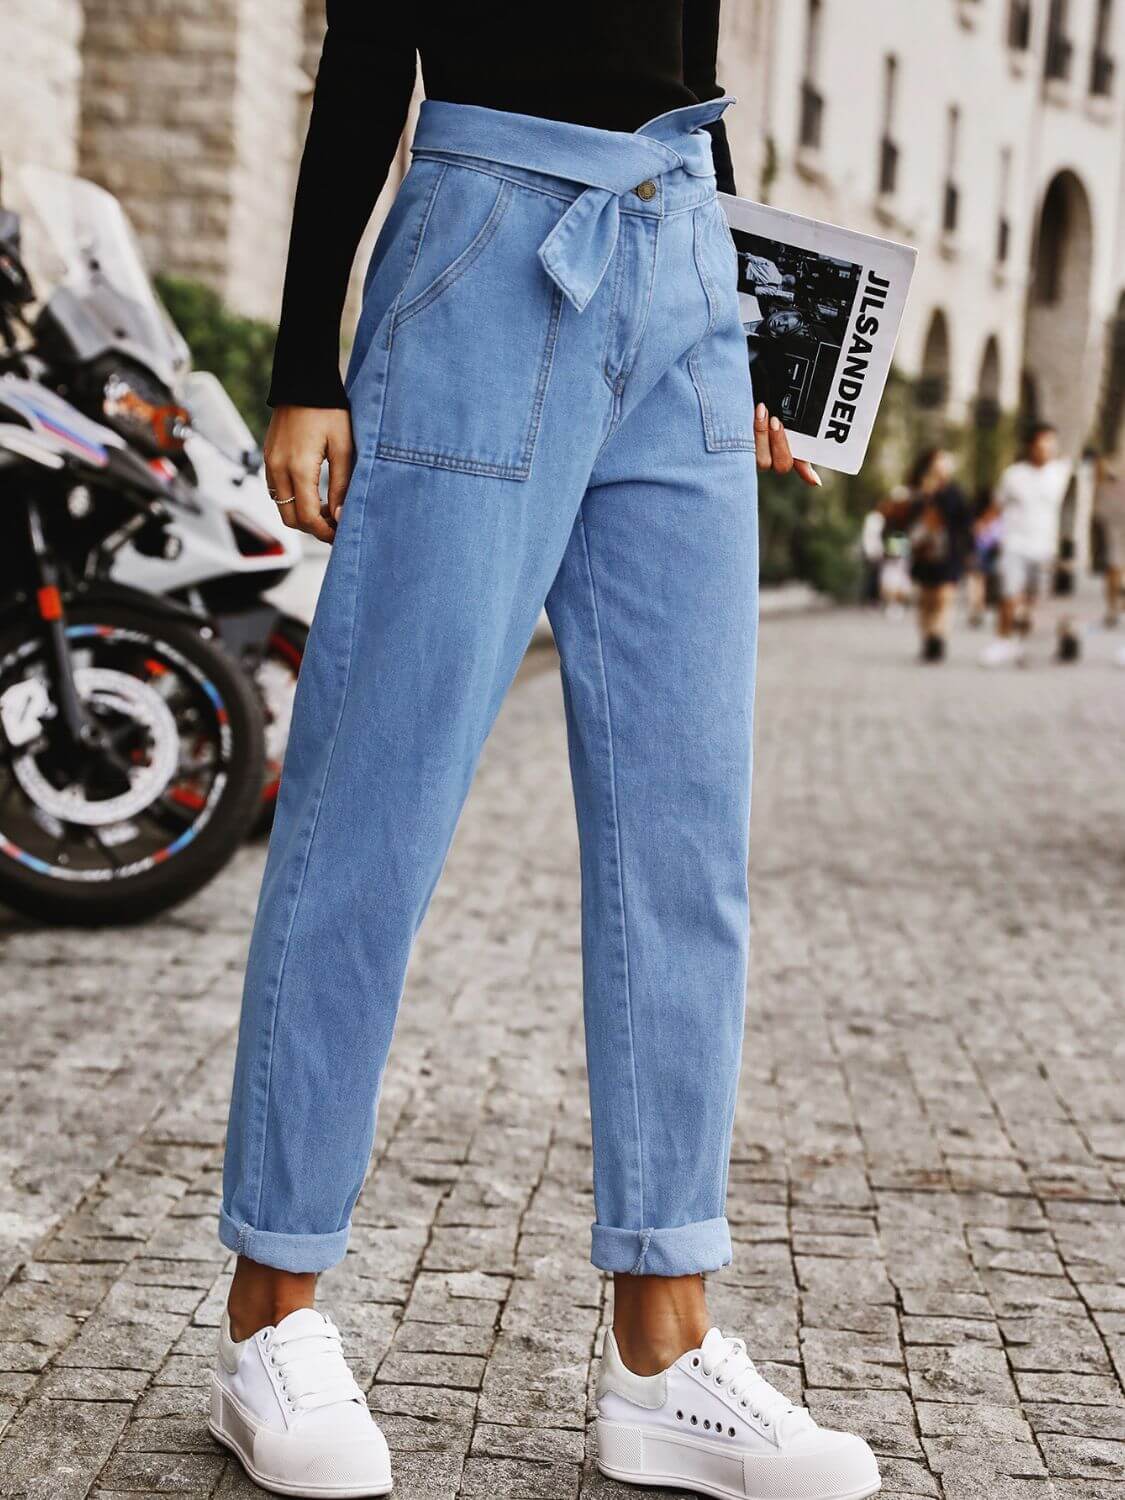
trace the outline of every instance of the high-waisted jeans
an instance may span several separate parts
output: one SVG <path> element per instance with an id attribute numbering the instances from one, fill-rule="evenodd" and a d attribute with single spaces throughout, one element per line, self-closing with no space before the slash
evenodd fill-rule
<path id="1" fill-rule="evenodd" d="M 592 1261 L 606 1271 L 675 1275 L 715 1269 L 731 1259 L 724 1199 L 745 1012 L 748 836 L 757 597 L 757 532 L 752 393 L 737 303 L 735 250 L 716 197 L 707 124 L 729 100 L 674 110 L 629 135 L 435 101 L 423 104 L 412 163 L 373 253 L 348 381 L 357 457 L 299 679 L 288 750 L 246 974 L 225 1169 L 221 1239 L 230 1249 L 283 1270 L 320 1271 L 341 1259 L 372 1146 L 376 1104 L 412 944 L 442 867 L 485 738 L 545 603 L 559 648 L 581 851 L 584 1011 L 596 1183 Z"/>

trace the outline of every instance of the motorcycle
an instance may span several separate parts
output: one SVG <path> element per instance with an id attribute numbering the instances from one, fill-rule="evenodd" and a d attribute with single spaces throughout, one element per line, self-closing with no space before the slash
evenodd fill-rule
<path id="1" fill-rule="evenodd" d="M 183 382 L 184 401 L 191 417 L 184 450 L 195 478 L 192 508 L 174 509 L 168 530 L 181 543 L 174 557 L 146 555 L 129 544 L 119 553 L 113 576 L 142 588 L 180 599 L 215 624 L 228 649 L 239 659 L 257 687 L 265 718 L 266 762 L 261 808 L 254 830 L 265 833 L 271 824 L 289 730 L 296 684 L 308 636 L 308 625 L 262 596 L 282 582 L 303 555 L 298 534 L 285 526 L 266 488 L 259 452 L 245 422 L 219 380 L 210 372 L 192 371 Z"/>
<path id="2" fill-rule="evenodd" d="M 256 683 L 265 717 L 267 748 L 258 830 L 269 828 L 308 626 L 263 598 L 303 557 L 298 536 L 284 525 L 266 490 L 260 455 L 247 426 L 216 376 L 188 370 L 189 352 L 154 291 L 119 202 L 97 185 L 41 168 L 27 168 L 19 179 L 51 290 L 35 322 L 33 350 L 47 381 L 94 420 L 106 423 L 146 456 L 173 461 L 184 481 L 169 501 L 168 546 L 159 554 L 147 554 L 129 542 L 117 552 L 113 576 L 136 587 L 180 600 L 215 626 L 224 643 Z"/>
<path id="3" fill-rule="evenodd" d="M 11 374 L 0 376 L 0 702 L 0 899 L 23 913 L 50 921 L 89 924 L 142 919 L 187 897 L 211 878 L 238 848 L 256 814 L 265 755 L 261 710 L 246 677 L 191 610 L 171 600 L 156 599 L 109 577 L 113 556 L 126 541 L 157 554 L 166 548 L 170 474 L 139 459 L 120 438 L 38 383 Z"/>

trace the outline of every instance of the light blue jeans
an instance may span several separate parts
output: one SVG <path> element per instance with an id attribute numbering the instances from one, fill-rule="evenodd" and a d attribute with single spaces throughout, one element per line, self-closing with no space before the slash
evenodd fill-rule
<path id="1" fill-rule="evenodd" d="M 348 382 L 358 456 L 301 671 L 285 768 L 248 962 L 225 1166 L 221 1242 L 256 1261 L 299 1272 L 323 1270 L 342 1258 L 373 1141 L 376 1103 L 413 940 L 437 882 L 482 746 L 545 603 L 559 644 L 581 849 L 584 1006 L 595 1168 L 594 1264 L 607 1271 L 675 1275 L 715 1269 L 731 1260 L 724 1197 L 745 1010 L 748 834 L 757 595 L 757 531 L 752 392 L 737 303 L 735 251 L 715 194 L 708 123 L 730 100 L 676 110 L 627 135 L 436 101 L 423 104 L 412 163 L 373 254 Z"/>

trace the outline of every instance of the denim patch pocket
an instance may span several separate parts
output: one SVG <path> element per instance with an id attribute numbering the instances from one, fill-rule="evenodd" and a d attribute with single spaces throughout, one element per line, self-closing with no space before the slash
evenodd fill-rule
<path id="1" fill-rule="evenodd" d="M 707 298 L 709 321 L 703 337 L 691 352 L 688 362 L 701 407 L 705 444 L 708 451 L 752 450 L 755 445 L 753 426 L 754 405 L 747 347 L 739 313 L 737 285 L 737 255 L 721 206 L 716 202 L 696 211 L 694 222 L 694 249 L 697 270 Z"/>
<path id="2" fill-rule="evenodd" d="M 388 323 L 389 357 L 377 453 L 383 458 L 517 481 L 526 480 L 530 473 L 560 317 L 560 294 L 538 261 L 537 250 L 563 209 L 557 201 L 490 173 L 437 160 L 418 162 L 432 182 L 414 262 Z"/>

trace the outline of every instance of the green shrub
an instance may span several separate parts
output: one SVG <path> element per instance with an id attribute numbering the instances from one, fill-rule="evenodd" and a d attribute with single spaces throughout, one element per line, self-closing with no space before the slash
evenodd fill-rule
<path id="1" fill-rule="evenodd" d="M 157 289 L 170 314 L 191 349 L 194 367 L 216 374 L 260 443 L 270 416 L 266 401 L 276 329 L 269 323 L 235 314 L 225 307 L 217 292 L 197 281 L 162 274 L 156 278 Z"/>

